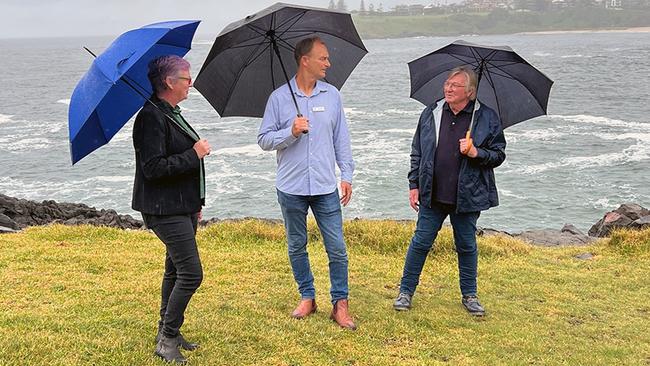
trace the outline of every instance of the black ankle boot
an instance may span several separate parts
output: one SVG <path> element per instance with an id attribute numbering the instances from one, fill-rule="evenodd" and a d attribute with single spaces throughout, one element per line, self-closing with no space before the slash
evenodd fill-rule
<path id="1" fill-rule="evenodd" d="M 178 347 L 179 346 L 184 350 L 189 351 L 193 351 L 200 347 L 198 343 L 192 343 L 187 341 L 179 331 L 179 333 L 178 337 L 179 341 Z M 158 332 L 156 338 L 155 337 L 156 343 L 158 343 L 163 335 L 161 326 L 159 326 Z"/>
<path id="2" fill-rule="evenodd" d="M 179 334 L 179 346 L 184 350 L 189 351 L 193 351 L 200 347 L 198 343 L 193 343 L 186 341 L 182 334 L 180 332 Z"/>
<path id="3" fill-rule="evenodd" d="M 179 352 L 178 346 L 180 341 L 178 336 L 171 338 L 162 335 L 159 340 L 156 347 L 155 354 L 160 357 L 167 362 L 173 362 L 181 364 L 185 364 L 188 360 Z"/>

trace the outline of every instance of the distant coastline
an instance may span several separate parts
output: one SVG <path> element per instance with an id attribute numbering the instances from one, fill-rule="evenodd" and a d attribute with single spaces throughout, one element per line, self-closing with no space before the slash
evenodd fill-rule
<path id="1" fill-rule="evenodd" d="M 516 34 L 570 34 L 593 33 L 650 33 L 650 26 L 645 27 L 634 27 L 622 29 L 593 29 L 571 30 L 561 30 L 543 31 L 523 32 L 519 32 Z"/>
<path id="2" fill-rule="evenodd" d="M 475 35 L 514 34 L 559 34 L 582 33 L 646 33 L 650 32 L 650 8 L 644 9 L 613 10 L 596 8 L 568 8 L 559 11 L 539 12 L 519 12 L 496 9 L 488 13 L 459 13 L 404 16 L 365 16 L 357 15 L 353 17 L 357 30 L 363 39 L 388 39 L 418 37 Z"/>

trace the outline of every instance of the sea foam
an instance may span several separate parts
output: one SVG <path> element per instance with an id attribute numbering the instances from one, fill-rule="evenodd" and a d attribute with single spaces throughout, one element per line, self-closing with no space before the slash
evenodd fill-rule
<path id="1" fill-rule="evenodd" d="M 0 114 L 0 124 L 5 123 L 11 122 L 13 115 L 8 115 Z"/>

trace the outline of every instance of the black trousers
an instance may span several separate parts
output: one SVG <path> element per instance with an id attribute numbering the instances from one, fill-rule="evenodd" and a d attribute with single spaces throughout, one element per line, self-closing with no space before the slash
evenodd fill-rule
<path id="1" fill-rule="evenodd" d="M 195 237 L 198 221 L 198 214 L 176 215 L 164 216 L 143 214 L 143 218 L 147 227 L 153 230 L 156 235 L 166 246 L 165 270 L 161 287 L 160 325 L 162 325 L 163 334 L 167 337 L 177 337 L 184 320 L 184 313 L 192 296 L 200 285 L 204 277 Z"/>

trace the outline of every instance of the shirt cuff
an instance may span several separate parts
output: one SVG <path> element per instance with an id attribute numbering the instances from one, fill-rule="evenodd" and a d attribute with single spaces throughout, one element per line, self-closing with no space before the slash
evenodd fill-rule
<path id="1" fill-rule="evenodd" d="M 343 172 L 342 170 L 341 175 L 341 181 L 344 181 L 349 183 L 352 184 L 352 172 Z"/>
<path id="2" fill-rule="evenodd" d="M 289 127 L 282 130 L 283 141 L 287 146 L 292 144 L 297 140 L 298 140 L 300 136 L 299 137 L 295 137 L 292 133 L 292 126 L 289 126 Z"/>

